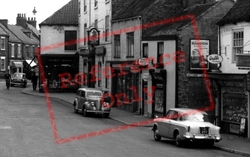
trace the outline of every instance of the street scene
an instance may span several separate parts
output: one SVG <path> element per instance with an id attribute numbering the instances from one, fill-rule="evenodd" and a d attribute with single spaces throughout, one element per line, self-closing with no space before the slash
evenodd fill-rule
<path id="1" fill-rule="evenodd" d="M 16 15 L 8 14 L 8 10 L 0 10 L 0 142 L 0 156 L 9 157 L 92 156 L 186 156 L 214 156 L 218 157 L 239 156 L 250 156 L 250 57 L 249 14 L 250 0 L 90 0 L 58 0 L 58 5 L 54 5 L 54 1 L 47 7 L 38 2 L 26 0 L 14 0 L 17 5 L 21 3 L 25 9 L 30 8 L 29 13 L 24 9 L 13 9 Z M 13 4 L 4 1 L 1 6 L 8 7 Z"/>
<path id="2" fill-rule="evenodd" d="M 113 156 L 117 157 L 142 156 L 167 156 L 176 156 L 180 157 L 195 156 L 207 156 L 230 157 L 241 156 L 241 155 L 219 150 L 215 148 L 208 148 L 197 145 L 188 146 L 184 148 L 180 148 L 176 147 L 173 141 L 165 139 L 160 142 L 154 141 L 152 131 L 147 127 L 137 127 L 110 133 L 94 137 L 87 138 L 62 144 L 56 144 L 54 140 L 51 124 L 45 97 L 32 95 L 29 95 L 22 93 L 23 88 L 17 87 L 13 87 L 7 90 L 3 81 L 0 84 L 0 105 L 0 117 L 1 115 L 0 135 L 1 141 L 0 146 L 1 156 L 8 157 L 14 157 L 18 156 L 23 157 L 63 157 L 67 157 L 72 156 L 76 157 L 85 156 Z M 58 134 L 61 138 L 65 138 L 77 135 L 124 125 L 120 122 L 110 118 L 105 118 L 98 116 L 85 117 L 81 114 L 75 114 L 72 109 L 72 104 L 66 102 L 58 99 L 51 98 Z M 31 84 L 28 84 L 26 91 L 33 92 Z"/>

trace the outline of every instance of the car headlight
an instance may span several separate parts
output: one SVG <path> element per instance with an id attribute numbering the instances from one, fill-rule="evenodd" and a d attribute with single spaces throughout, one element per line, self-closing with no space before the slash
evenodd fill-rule
<path id="1" fill-rule="evenodd" d="M 90 103 L 93 108 L 95 106 L 94 102 L 92 102 Z"/>

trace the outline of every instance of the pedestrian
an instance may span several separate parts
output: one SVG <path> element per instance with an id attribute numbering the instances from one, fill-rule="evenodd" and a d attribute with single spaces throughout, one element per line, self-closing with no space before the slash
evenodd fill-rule
<path id="1" fill-rule="evenodd" d="M 5 82 L 6 80 L 6 86 L 8 90 L 10 86 L 10 84 L 11 74 L 10 76 L 9 72 L 5 72 L 7 73 L 4 75 Z"/>
<path id="2" fill-rule="evenodd" d="M 38 76 L 37 76 L 35 72 L 32 74 L 31 82 L 32 81 L 33 90 L 35 91 L 37 87 Z"/>

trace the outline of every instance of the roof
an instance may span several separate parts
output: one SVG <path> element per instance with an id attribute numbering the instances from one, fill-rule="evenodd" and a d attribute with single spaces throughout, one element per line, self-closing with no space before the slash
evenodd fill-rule
<path id="1" fill-rule="evenodd" d="M 32 30 L 33 33 L 38 37 L 39 37 L 40 33 L 35 27 L 30 24 L 27 23 L 29 29 Z"/>
<path id="2" fill-rule="evenodd" d="M 244 22 L 244 21 L 246 22 L 250 22 L 250 10 L 249 12 L 250 4 L 250 0 L 237 0 L 233 7 L 229 10 L 229 11 L 217 24 L 219 25 L 223 25 L 231 23 Z"/>
<path id="3" fill-rule="evenodd" d="M 0 25 L 0 35 L 8 36 L 8 33 L 1 27 L 1 23 Z"/>
<path id="4" fill-rule="evenodd" d="M 1 29 L 6 32 L 9 36 L 9 42 L 17 43 L 21 43 L 22 42 L 19 38 L 18 40 L 18 37 L 14 36 L 16 35 L 14 34 L 7 28 L 2 24 L 0 22 L 0 29 Z"/>
<path id="5" fill-rule="evenodd" d="M 30 37 L 29 37 L 23 32 L 24 28 L 20 26 L 12 25 L 8 25 L 8 27 L 11 31 L 11 32 L 17 36 L 24 44 L 28 44 L 39 45 L 39 40 L 37 39 L 32 35 L 31 39 Z"/>
<path id="6" fill-rule="evenodd" d="M 39 26 L 44 25 L 78 25 L 78 0 L 72 0 L 58 10 L 53 14 L 41 23 L 40 22 Z"/>
<path id="7" fill-rule="evenodd" d="M 185 113 L 196 112 L 200 112 L 204 114 L 208 114 L 204 111 L 202 111 L 197 109 L 185 108 L 171 108 L 168 110 L 178 111 L 176 112 Z"/>
<path id="8" fill-rule="evenodd" d="M 220 2 L 213 2 L 211 3 L 201 4 L 197 4 L 192 7 L 190 7 L 186 9 L 174 6 L 170 6 L 166 7 L 165 14 L 165 18 L 161 19 L 163 20 L 170 19 L 170 18 L 179 17 L 187 15 L 193 15 L 197 18 L 203 14 L 210 8 Z M 151 36 L 168 35 L 175 34 L 177 29 L 180 29 L 191 22 L 190 20 L 181 20 L 183 21 L 173 22 L 168 24 L 156 26 L 152 27 L 153 28 L 145 29 L 143 31 L 143 36 Z"/>

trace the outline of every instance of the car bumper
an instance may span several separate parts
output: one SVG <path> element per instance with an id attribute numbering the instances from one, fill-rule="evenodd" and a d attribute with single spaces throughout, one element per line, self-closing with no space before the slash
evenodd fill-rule
<path id="1" fill-rule="evenodd" d="M 220 136 L 216 135 L 198 135 L 192 134 L 194 135 L 183 135 L 183 139 L 182 140 L 197 141 L 214 140 L 212 141 L 219 142 L 221 140 L 222 140 Z"/>
<path id="2" fill-rule="evenodd" d="M 100 113 L 98 114 L 110 113 L 110 111 L 106 111 L 96 110 L 87 110 L 87 112 L 92 113 Z"/>

